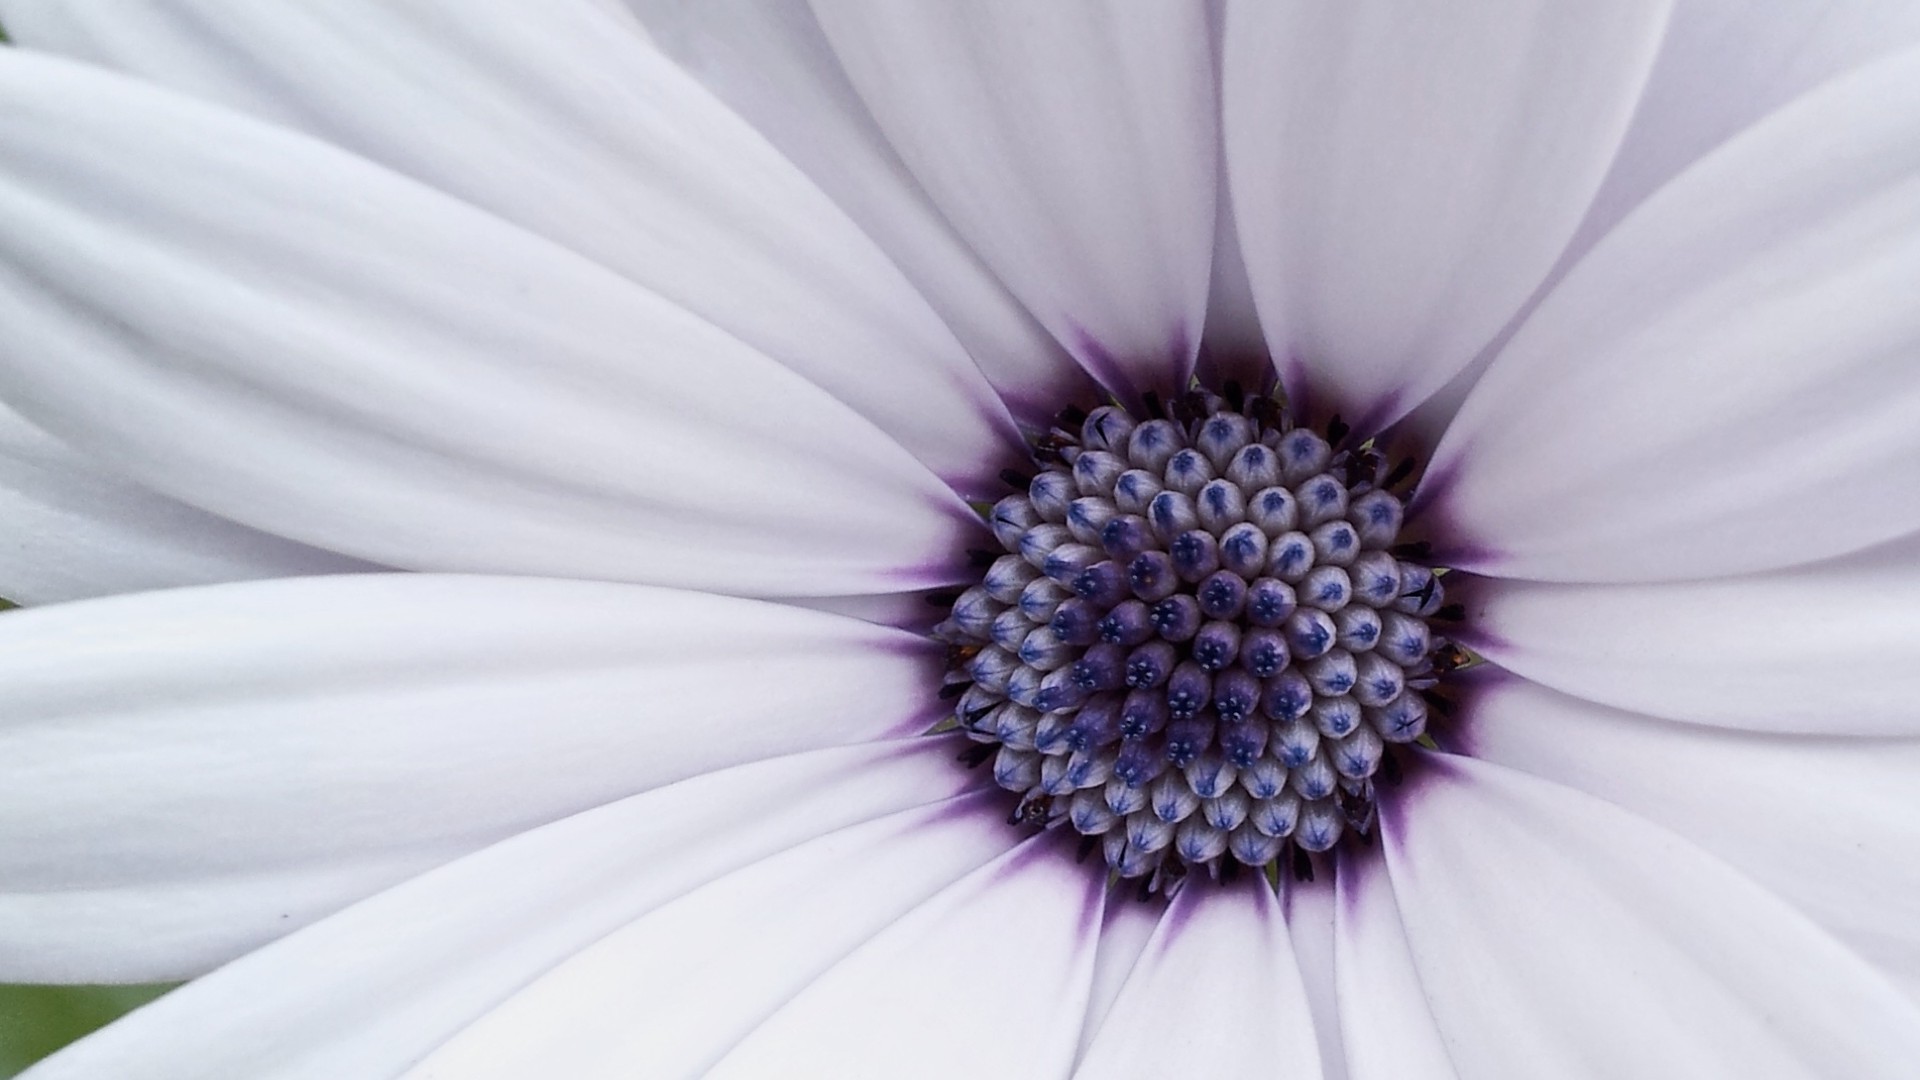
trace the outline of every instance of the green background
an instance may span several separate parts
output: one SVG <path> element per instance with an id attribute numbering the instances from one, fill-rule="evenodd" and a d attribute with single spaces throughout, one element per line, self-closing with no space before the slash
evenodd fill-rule
<path id="1" fill-rule="evenodd" d="M 167 991 L 165 986 L 59 987 L 0 985 L 0 1077 L 12 1077 L 32 1062 Z"/>

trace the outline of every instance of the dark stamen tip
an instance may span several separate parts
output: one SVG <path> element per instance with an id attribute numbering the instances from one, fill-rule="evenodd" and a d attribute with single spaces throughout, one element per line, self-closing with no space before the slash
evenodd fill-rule
<path id="1" fill-rule="evenodd" d="M 1314 878 L 1314 870 L 1311 856 L 1307 851 L 1297 846 L 1292 846 L 1292 871 L 1295 880 L 1299 882 L 1312 882 Z"/>
<path id="2" fill-rule="evenodd" d="M 999 478 L 1011 487 L 1023 490 L 1029 487 L 1032 482 L 1032 477 L 1015 469 L 1008 468 L 1002 470 L 999 474 Z"/>
<path id="3" fill-rule="evenodd" d="M 1349 425 L 1343 420 L 1339 414 L 1335 414 L 1329 420 L 1327 424 L 1328 443 L 1336 445 L 1344 441 L 1351 432 Z"/>
<path id="4" fill-rule="evenodd" d="M 938 692 L 939 700 L 954 700 L 964 694 L 967 688 L 972 683 L 965 681 L 944 683 Z"/>

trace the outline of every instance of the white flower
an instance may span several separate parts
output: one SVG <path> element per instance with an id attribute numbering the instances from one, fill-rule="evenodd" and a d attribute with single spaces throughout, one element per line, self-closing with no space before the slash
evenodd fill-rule
<path id="1" fill-rule="evenodd" d="M 197 980 L 46 1063 L 36 1077 L 1187 1076 L 1907 1076 L 1920 1058 L 1920 304 L 1920 14 L 1909 4 L 1426 4 L 741 3 L 0 0 L 16 48 L 0 53 L 0 394 L 11 408 L 0 469 L 8 551 L 0 593 L 38 605 L 0 621 L 0 980 Z M 957 583 L 1022 432 L 1065 404 L 1258 376 L 1270 352 L 1295 403 L 1435 450 L 1422 492 L 1440 560 L 1474 574 L 1463 638 L 1487 658 L 1468 709 L 1383 801 L 1375 846 L 1344 846 L 1314 883 L 1194 882 L 1167 905 L 1131 902 L 1071 856 L 1071 833 L 1008 827 L 1006 794 L 953 763 L 956 736 L 929 737 L 943 657 L 911 624 L 923 590 Z"/>

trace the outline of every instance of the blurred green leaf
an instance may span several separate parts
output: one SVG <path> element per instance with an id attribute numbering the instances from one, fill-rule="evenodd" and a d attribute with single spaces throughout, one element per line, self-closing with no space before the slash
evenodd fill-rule
<path id="1" fill-rule="evenodd" d="M 30 1064 L 171 989 L 172 984 L 136 986 L 20 986 L 0 985 L 0 1078 L 14 1076 Z"/>

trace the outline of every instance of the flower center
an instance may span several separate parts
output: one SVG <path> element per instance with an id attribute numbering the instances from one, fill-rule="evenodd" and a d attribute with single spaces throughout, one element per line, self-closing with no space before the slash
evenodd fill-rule
<path id="1" fill-rule="evenodd" d="M 1198 866 L 1216 873 L 1237 864 L 1274 872 L 1284 857 L 1310 873 L 1304 852 L 1321 852 L 1374 826 L 1376 774 L 1398 775 L 1392 749 L 1423 738 L 1431 689 L 1457 656 L 1428 623 L 1444 604 L 1440 579 L 1398 542 L 1405 512 L 1393 490 L 1412 464 L 1389 471 L 1369 444 L 1341 450 L 1316 431 L 1291 423 L 1281 402 L 1228 389 L 1227 398 L 1198 390 L 1142 419 L 1115 405 L 1062 415 L 1063 426 L 1036 443 L 1037 475 L 1002 474 L 1023 492 L 1004 497 L 991 509 L 990 524 L 1005 554 L 976 553 L 986 567 L 981 583 L 962 592 L 935 633 L 952 648 L 946 694 L 957 695 L 954 722 L 979 744 L 967 757 L 976 765 L 991 757 L 996 782 L 1021 796 L 1013 821 L 1074 829 L 1101 847 L 1112 871 L 1153 891 L 1169 888 Z"/>

